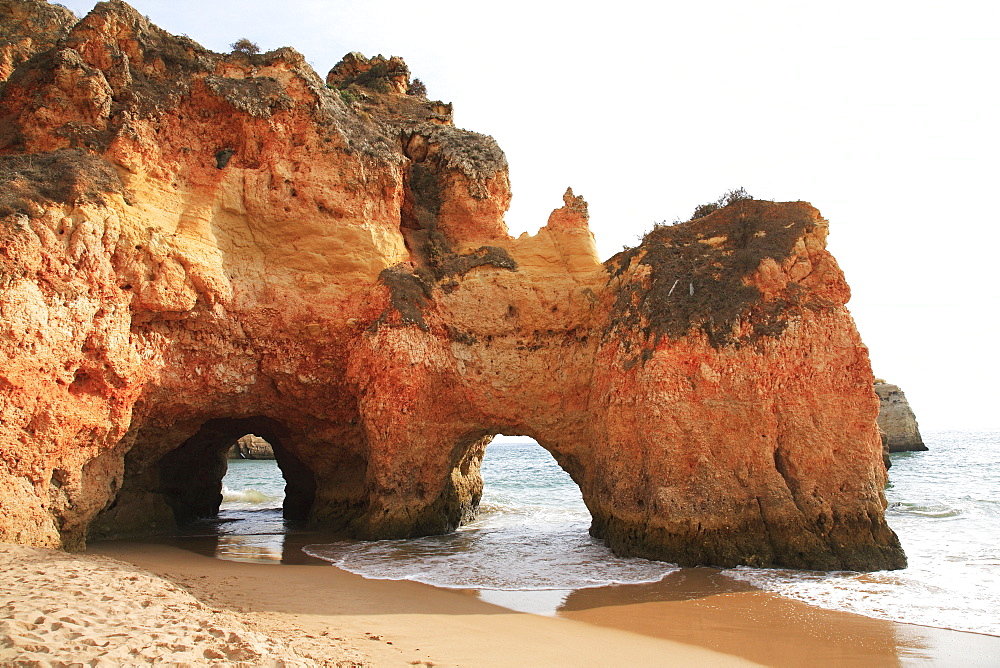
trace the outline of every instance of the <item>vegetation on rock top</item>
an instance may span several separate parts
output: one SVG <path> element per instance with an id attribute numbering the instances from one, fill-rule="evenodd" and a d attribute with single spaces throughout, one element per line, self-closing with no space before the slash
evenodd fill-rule
<path id="1" fill-rule="evenodd" d="M 242 53 L 249 56 L 255 55 L 259 53 L 260 49 L 258 45 L 247 38 L 244 37 L 231 44 L 230 47 L 234 53 Z"/>
<path id="2" fill-rule="evenodd" d="M 764 336 L 777 337 L 784 329 L 793 307 L 801 304 L 801 290 L 793 283 L 780 300 L 764 302 L 758 289 L 745 281 L 767 257 L 780 263 L 790 255 L 795 244 L 814 223 L 809 217 L 789 218 L 787 209 L 777 209 L 773 203 L 751 199 L 741 190 L 724 195 L 709 213 L 687 222 L 674 225 L 659 225 L 646 234 L 639 246 L 619 253 L 605 263 L 612 280 L 621 277 L 608 334 L 615 330 L 640 330 L 646 341 L 642 357 L 647 360 L 663 335 L 677 341 L 695 328 L 704 332 L 713 347 L 751 343 Z M 745 319 L 752 323 L 753 335 L 742 341 L 735 333 L 737 324 Z M 648 278 L 636 277 L 634 270 L 640 266 L 649 267 Z M 626 348 L 632 344 L 626 336 Z M 806 306 L 823 306 L 811 302 Z M 707 210 L 704 205 L 695 212 Z"/>

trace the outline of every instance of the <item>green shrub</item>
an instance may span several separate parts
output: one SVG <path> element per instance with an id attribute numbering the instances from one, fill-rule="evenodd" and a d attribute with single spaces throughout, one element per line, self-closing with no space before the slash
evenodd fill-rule
<path id="1" fill-rule="evenodd" d="M 241 53 L 250 56 L 260 53 L 260 47 L 255 43 L 244 37 L 239 39 L 230 45 L 233 53 Z"/>
<path id="2" fill-rule="evenodd" d="M 427 92 L 426 85 L 418 78 L 409 83 L 407 91 L 408 95 L 420 97 L 427 97 Z"/>
<path id="3" fill-rule="evenodd" d="M 689 220 L 693 220 L 704 217 L 719 209 L 730 205 L 740 201 L 753 200 L 753 196 L 749 195 L 743 187 L 742 187 L 725 192 L 718 200 L 697 206 Z"/>

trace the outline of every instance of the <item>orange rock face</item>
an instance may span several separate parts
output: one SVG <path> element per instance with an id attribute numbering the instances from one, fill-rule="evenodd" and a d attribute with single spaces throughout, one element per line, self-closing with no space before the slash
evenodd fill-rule
<path id="1" fill-rule="evenodd" d="M 643 464 L 629 474 L 602 478 L 593 531 L 623 552 L 649 557 L 666 552 L 682 563 L 785 565 L 809 569 L 864 568 L 873 563 L 897 563 L 899 546 L 882 518 L 884 477 L 878 432 L 871 427 L 879 408 L 864 386 L 870 372 L 867 353 L 844 307 L 850 292 L 832 257 L 825 249 L 827 224 L 809 204 L 741 201 L 700 220 L 652 232 L 640 248 L 612 259 L 615 305 L 596 368 L 594 387 L 596 404 L 604 407 L 605 447 L 597 449 L 610 461 L 618 449 L 631 453 L 629 460 Z"/>
<path id="2" fill-rule="evenodd" d="M 14 69 L 0 95 L 0 540 L 77 548 L 88 538 L 162 532 L 185 520 L 217 512 L 228 448 L 248 432 L 268 440 L 287 482 L 286 516 L 373 539 L 448 532 L 475 514 L 482 488 L 478 465 L 493 434 L 524 434 L 539 441 L 579 485 L 594 519 L 592 531 L 618 552 L 692 564 L 874 569 L 901 567 L 905 557 L 886 523 L 876 401 L 867 355 L 846 309 L 848 287 L 824 244 L 826 222 L 806 203 L 738 202 L 704 218 L 651 232 L 640 247 L 599 263 L 583 200 L 570 192 L 537 235 L 511 239 L 502 220 L 510 200 L 506 160 L 491 138 L 452 127 L 450 106 L 407 94 L 409 73 L 402 61 L 350 55 L 323 82 L 295 51 L 221 55 L 159 30 L 123 3 L 101 3 L 54 46 Z"/>

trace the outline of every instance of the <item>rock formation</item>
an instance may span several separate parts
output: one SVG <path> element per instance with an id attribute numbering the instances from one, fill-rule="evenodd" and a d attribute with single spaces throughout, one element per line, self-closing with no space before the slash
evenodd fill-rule
<path id="1" fill-rule="evenodd" d="M 897 386 L 877 379 L 874 385 L 876 393 L 880 400 L 880 409 L 877 420 L 884 448 L 888 452 L 921 451 L 928 450 L 921 438 L 915 416 L 902 390 Z"/>
<path id="2" fill-rule="evenodd" d="M 227 454 L 228 459 L 275 460 L 274 452 L 270 444 L 265 439 L 249 434 L 238 439 L 236 443 L 231 447 Z"/>
<path id="3" fill-rule="evenodd" d="M 57 41 L 66 35 L 76 22 L 76 18 L 70 10 L 60 5 L 51 5 L 43 0 L 0 0 L 0 81 L 6 80 L 15 67 L 36 54 L 53 48 Z"/>
<path id="4" fill-rule="evenodd" d="M 143 534 L 217 511 L 227 452 L 240 436 L 253 433 L 269 441 L 286 481 L 285 515 L 368 539 L 449 532 L 474 515 L 483 485 L 477 469 L 493 434 L 531 435 L 574 477 L 593 516 L 592 532 L 618 553 L 696 564 L 867 570 L 902 567 L 906 559 L 884 519 L 883 470 L 869 360 L 845 305 L 850 291 L 824 243 L 828 224 L 809 204 L 739 201 L 696 221 L 653 230 L 638 247 L 599 263 L 584 201 L 570 191 L 537 234 L 511 238 L 502 219 L 511 198 L 504 155 L 491 138 L 452 127 L 450 106 L 410 94 L 403 61 L 350 55 L 323 81 L 288 47 L 260 55 L 211 53 L 187 38 L 170 36 L 118 1 L 99 4 L 51 48 L 16 66 L 0 93 L 0 421 L 0 540 L 79 549 L 87 538 Z"/>

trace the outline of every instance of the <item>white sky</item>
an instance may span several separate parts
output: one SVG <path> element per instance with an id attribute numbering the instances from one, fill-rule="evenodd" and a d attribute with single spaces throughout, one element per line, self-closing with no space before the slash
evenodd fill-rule
<path id="1" fill-rule="evenodd" d="M 831 223 L 830 248 L 844 269 L 854 295 L 849 307 L 869 348 L 875 374 L 903 387 L 924 430 L 1000 427 L 997 348 L 1000 297 L 993 258 L 1000 241 L 1000 205 L 990 199 L 1000 181 L 1000 85 L 1000 2 L 868 2 L 739 1 L 582 3 L 511 0 L 504 2 L 369 0 L 261 2 L 257 0 L 133 0 L 132 5 L 165 29 L 221 52 L 242 36 L 267 49 L 293 45 L 324 75 L 347 51 L 402 56 L 433 98 L 454 102 L 457 126 L 495 136 L 510 161 L 514 199 L 507 221 L 512 234 L 537 231 L 569 185 L 590 203 L 591 223 L 603 259 L 635 241 L 657 221 L 687 218 L 695 207 L 741 185 L 756 198 L 811 201 Z M 80 16 L 93 2 L 64 0 Z"/>

